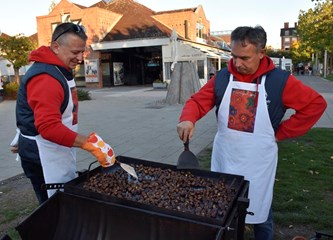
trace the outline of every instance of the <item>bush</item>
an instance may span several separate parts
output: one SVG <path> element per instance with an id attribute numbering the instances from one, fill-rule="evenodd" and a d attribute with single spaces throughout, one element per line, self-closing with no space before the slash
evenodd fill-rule
<path id="1" fill-rule="evenodd" d="M 3 87 L 4 89 L 4 99 L 11 100 L 16 100 L 17 95 L 19 87 L 19 85 L 15 82 L 8 82 L 10 83 L 5 83 Z M 78 96 L 78 100 L 81 101 L 87 100 L 91 100 L 91 97 L 89 92 L 85 90 L 78 88 L 77 90 Z"/>
<path id="2" fill-rule="evenodd" d="M 15 100 L 17 96 L 19 85 L 15 82 L 11 82 L 4 84 L 4 98 L 6 99 Z"/>
<path id="3" fill-rule="evenodd" d="M 87 100 L 91 100 L 91 97 L 89 91 L 87 91 L 83 89 L 77 88 L 78 100 L 81 101 Z"/>

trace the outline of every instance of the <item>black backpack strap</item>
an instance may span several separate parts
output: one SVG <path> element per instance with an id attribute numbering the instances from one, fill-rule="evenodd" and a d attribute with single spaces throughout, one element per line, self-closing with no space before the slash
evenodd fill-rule
<path id="1" fill-rule="evenodd" d="M 63 113 L 67 107 L 69 99 L 69 88 L 67 83 L 68 79 L 66 78 L 68 74 L 66 74 L 66 70 L 60 67 L 53 65 L 37 62 L 35 62 L 30 68 L 27 72 L 24 77 L 25 77 L 27 81 L 33 77 L 44 73 L 49 75 L 58 80 L 64 90 L 64 100 L 60 108 L 61 113 Z"/>
<path id="2" fill-rule="evenodd" d="M 218 116 L 218 114 L 219 108 L 225 92 L 229 83 L 230 74 L 227 69 L 228 68 L 224 68 L 216 74 L 214 85 L 214 92 L 215 100 L 216 112 L 215 110 L 216 116 Z"/>

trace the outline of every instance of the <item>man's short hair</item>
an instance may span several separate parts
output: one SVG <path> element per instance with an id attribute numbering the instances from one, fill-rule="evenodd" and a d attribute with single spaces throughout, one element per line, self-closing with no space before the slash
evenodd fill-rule
<path id="1" fill-rule="evenodd" d="M 56 41 L 57 40 L 61 37 L 69 33 L 75 34 L 75 35 L 79 36 L 82 40 L 86 41 L 87 40 L 87 36 L 85 32 L 85 29 L 83 25 L 81 25 L 70 23 L 62 23 L 57 26 L 52 35 L 52 42 Z"/>
<path id="2" fill-rule="evenodd" d="M 246 42 L 248 42 L 256 46 L 258 50 L 264 49 L 266 47 L 267 37 L 265 30 L 259 25 L 258 25 L 254 27 L 244 26 L 238 27 L 234 30 L 232 31 L 231 36 L 231 41 L 241 41 L 242 44 L 246 44 Z"/>

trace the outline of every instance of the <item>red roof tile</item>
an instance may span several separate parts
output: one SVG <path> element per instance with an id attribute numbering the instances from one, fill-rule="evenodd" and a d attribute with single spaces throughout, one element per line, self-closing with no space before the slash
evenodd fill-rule
<path id="1" fill-rule="evenodd" d="M 0 37 L 3 38 L 8 38 L 12 36 L 6 34 L 2 32 L 1 31 Z"/>
<path id="2" fill-rule="evenodd" d="M 131 39 L 142 39 L 153 38 L 170 37 L 172 30 L 160 22 L 153 18 L 155 12 L 152 10 L 132 0 L 115 0 L 107 4 L 103 0 L 91 6 L 92 7 L 99 7 L 114 12 L 118 13 L 123 15 L 113 28 L 106 36 L 102 41 L 126 40 Z"/>
<path id="3" fill-rule="evenodd" d="M 82 9 L 86 9 L 88 7 L 80 5 L 75 3 L 73 3 L 74 5 Z"/>
<path id="4" fill-rule="evenodd" d="M 189 12 L 187 11 L 195 12 L 197 8 L 188 8 L 184 9 L 170 10 L 156 12 L 156 14 L 172 13 L 181 12 Z"/>
<path id="5" fill-rule="evenodd" d="M 34 42 L 38 44 L 38 33 L 36 33 L 31 35 L 30 34 L 29 39 L 33 42 Z"/>

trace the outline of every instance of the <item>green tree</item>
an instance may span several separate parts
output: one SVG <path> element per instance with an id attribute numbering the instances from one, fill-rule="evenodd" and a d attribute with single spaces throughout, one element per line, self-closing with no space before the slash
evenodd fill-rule
<path id="1" fill-rule="evenodd" d="M 306 46 L 319 51 L 326 50 L 332 53 L 333 49 L 333 13 L 333 0 L 327 0 L 323 1 L 318 1 L 314 9 L 309 9 L 307 12 L 303 11 L 300 12 L 299 19 L 298 29 L 297 29 L 302 45 Z"/>
<path id="2" fill-rule="evenodd" d="M 291 53 L 289 51 L 278 49 L 279 50 L 274 49 L 271 47 L 267 47 L 266 50 L 266 55 L 270 57 L 282 58 L 283 57 L 287 58 L 291 58 Z"/>
<path id="3" fill-rule="evenodd" d="M 331 63 L 330 64 L 332 70 L 333 63 L 333 36 L 333 0 L 311 0 L 316 2 L 314 9 L 309 9 L 307 12 L 303 11 L 300 12 L 299 17 L 298 32 L 301 44 L 303 47 L 311 49 L 316 53 L 316 68 L 318 68 L 318 63 L 317 59 L 320 57 L 325 57 L 323 58 L 324 68 L 324 77 L 326 74 L 326 72 L 329 68 L 327 63 Z"/>
<path id="4" fill-rule="evenodd" d="M 290 51 L 291 57 L 294 63 L 300 63 L 307 62 L 311 61 L 311 56 L 313 52 L 313 50 L 309 47 L 302 45 L 302 42 L 298 41 L 294 41 L 291 46 Z"/>
<path id="5" fill-rule="evenodd" d="M 36 47 L 36 43 L 32 42 L 29 38 L 24 36 L 25 35 L 18 34 L 20 35 L 6 37 L 4 38 L 0 38 L 0 56 L 8 60 L 12 65 L 14 69 L 15 76 L 15 80 L 18 84 L 19 82 L 19 70 L 21 67 L 29 64 L 28 57 L 29 53 Z"/>

